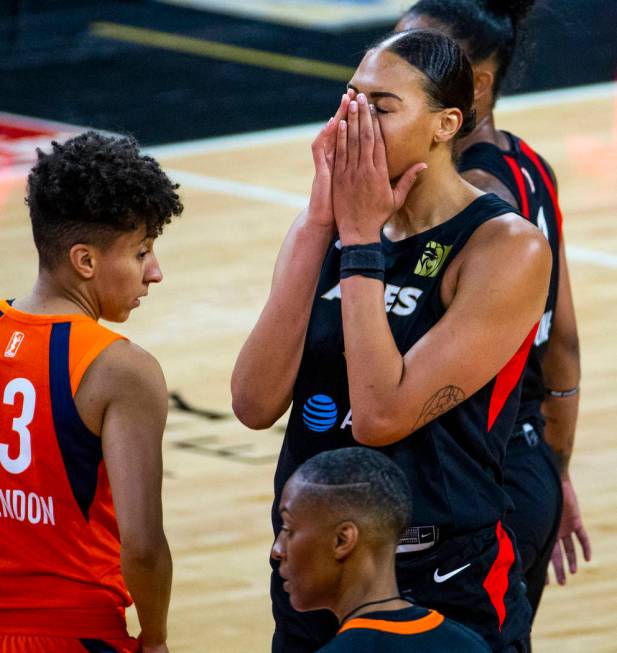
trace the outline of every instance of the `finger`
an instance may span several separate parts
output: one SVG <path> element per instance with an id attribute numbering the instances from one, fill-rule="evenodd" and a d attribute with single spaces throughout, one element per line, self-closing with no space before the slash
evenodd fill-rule
<path id="1" fill-rule="evenodd" d="M 576 549 L 575 551 L 574 543 L 571 536 L 569 535 L 562 539 L 562 541 L 568 563 L 568 567 L 571 574 L 575 574 L 577 570 Z"/>
<path id="2" fill-rule="evenodd" d="M 368 163 L 373 164 L 374 136 L 371 113 L 369 107 L 366 96 L 360 92 L 357 99 L 359 112 L 360 153 L 361 159 Z"/>
<path id="3" fill-rule="evenodd" d="M 360 149 L 359 134 L 358 103 L 356 100 L 352 100 L 349 105 L 348 118 L 347 141 L 347 161 L 349 166 L 357 166 L 359 158 Z"/>
<path id="4" fill-rule="evenodd" d="M 575 531 L 575 532 L 582 548 L 585 561 L 589 562 L 592 556 L 590 539 L 584 527 L 582 526 Z"/>
<path id="5" fill-rule="evenodd" d="M 349 92 L 342 95 L 340 104 L 334 117 L 337 122 L 342 119 L 346 118 L 349 104 L 351 97 L 349 96 Z"/>
<path id="6" fill-rule="evenodd" d="M 372 118 L 374 137 L 373 162 L 376 168 L 383 169 L 387 169 L 387 162 L 385 146 L 380 124 L 378 119 L 376 110 L 374 105 L 370 105 L 370 109 Z"/>
<path id="7" fill-rule="evenodd" d="M 339 174 L 345 171 L 347 164 L 347 121 L 341 120 L 337 132 L 336 151 L 334 168 L 335 174 Z"/>
<path id="8" fill-rule="evenodd" d="M 419 163 L 414 165 L 410 168 L 401 176 L 394 189 L 394 207 L 396 211 L 403 205 L 411 189 L 417 178 L 418 174 L 428 167 L 426 163 Z"/>
<path id="9" fill-rule="evenodd" d="M 556 580 L 559 585 L 564 585 L 566 582 L 566 577 L 563 563 L 563 559 L 562 555 L 561 546 L 559 542 L 555 544 L 551 558 L 551 561 L 553 565 Z"/>

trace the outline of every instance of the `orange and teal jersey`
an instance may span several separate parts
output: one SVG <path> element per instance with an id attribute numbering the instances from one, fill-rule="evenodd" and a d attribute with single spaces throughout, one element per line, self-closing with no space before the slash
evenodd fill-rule
<path id="1" fill-rule="evenodd" d="M 348 621 L 340 628 L 336 637 L 328 644 L 320 649 L 318 653 L 417 653 L 435 653 L 441 651 L 450 651 L 458 653 L 488 653 L 490 649 L 484 640 L 474 632 L 454 621 L 447 619 L 438 612 L 415 606 L 393 611 L 383 611 L 366 614 Z"/>
<path id="2" fill-rule="evenodd" d="M 77 412 L 74 396 L 87 368 L 103 350 L 121 337 L 85 315 L 31 315 L 16 310 L 6 301 L 0 301 L 0 587 L 0 634 L 104 638 L 121 638 L 127 636 L 123 609 L 132 603 L 120 570 L 120 540 L 100 438 L 88 430 Z"/>

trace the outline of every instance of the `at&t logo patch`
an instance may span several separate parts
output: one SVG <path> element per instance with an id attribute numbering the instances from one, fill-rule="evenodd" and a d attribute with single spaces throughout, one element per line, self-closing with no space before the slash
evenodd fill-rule
<path id="1" fill-rule="evenodd" d="M 13 332 L 4 353 L 4 357 L 9 358 L 13 358 L 16 356 L 19 349 L 25 337 L 24 333 L 17 331 Z"/>
<path id="2" fill-rule="evenodd" d="M 338 413 L 336 404 L 328 395 L 318 394 L 309 398 L 306 402 L 303 408 L 302 418 L 305 425 L 308 429 L 317 432 L 325 432 L 334 426 L 336 422 Z"/>

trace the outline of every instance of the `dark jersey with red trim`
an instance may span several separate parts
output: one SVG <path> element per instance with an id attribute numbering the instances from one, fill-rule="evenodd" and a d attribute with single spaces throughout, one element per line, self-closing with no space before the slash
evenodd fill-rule
<path id="1" fill-rule="evenodd" d="M 550 244 L 553 259 L 549 291 L 545 310 L 530 355 L 524 378 L 518 423 L 522 424 L 538 413 L 545 391 L 541 364 L 550 336 L 556 303 L 559 278 L 559 248 L 561 239 L 562 219 L 552 172 L 548 164 L 521 139 L 504 131 L 510 143 L 510 149 L 503 150 L 491 143 L 476 143 L 462 153 L 458 166 L 460 172 L 479 169 L 491 174 L 504 184 L 517 200 L 520 213 L 540 229 Z"/>
<path id="2" fill-rule="evenodd" d="M 476 633 L 456 622 L 445 618 L 437 612 L 416 606 L 393 611 L 382 611 L 363 615 L 345 623 L 331 642 L 319 650 L 318 653 L 436 653 L 446 651 L 461 653 L 488 653 L 490 650 L 486 642 Z"/>
<path id="3" fill-rule="evenodd" d="M 498 522 L 511 504 L 502 487 L 502 466 L 506 447 L 518 410 L 522 372 L 535 332 L 535 328 L 518 351 L 499 374 L 466 400 L 409 436 L 380 449 L 400 466 L 408 478 L 414 499 L 412 531 L 423 525 L 427 534 L 438 529 L 444 534 L 467 533 Z M 284 484 L 299 465 L 319 452 L 357 444 L 352 436 L 350 403 L 343 342 L 340 282 L 340 244 L 337 240 L 329 249 L 323 264 L 308 328 L 303 355 L 293 393 L 293 404 L 275 477 L 274 529 L 277 534 L 281 526 L 278 505 Z M 440 288 L 444 273 L 475 231 L 487 221 L 513 211 L 511 206 L 491 193 L 478 198 L 456 216 L 431 229 L 397 242 L 383 238 L 386 267 L 384 296 L 389 325 L 399 351 L 404 354 L 441 319 L 445 312 L 440 297 Z M 423 384 L 423 378 L 418 375 L 417 384 Z M 398 552 L 406 550 L 402 541 Z"/>

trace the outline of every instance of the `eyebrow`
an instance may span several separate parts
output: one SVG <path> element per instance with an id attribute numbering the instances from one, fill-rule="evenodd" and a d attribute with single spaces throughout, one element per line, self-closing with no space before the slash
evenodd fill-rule
<path id="1" fill-rule="evenodd" d="M 392 97 L 402 102 L 404 100 L 397 95 L 391 92 L 383 91 L 375 91 L 367 94 L 372 98 Z M 359 92 L 359 91 L 356 87 L 349 83 L 348 83 L 346 88 Z"/>

